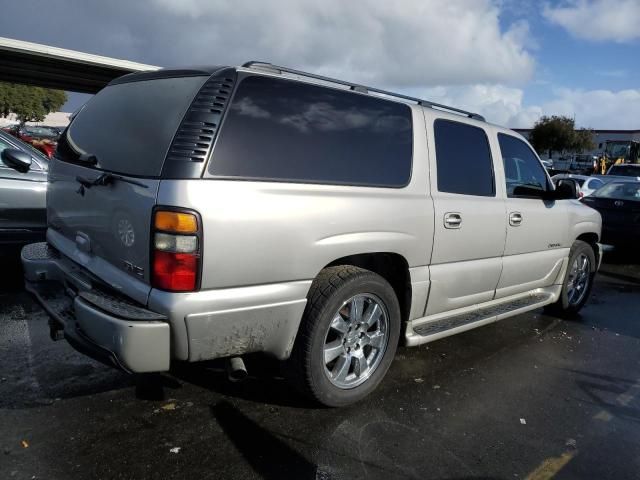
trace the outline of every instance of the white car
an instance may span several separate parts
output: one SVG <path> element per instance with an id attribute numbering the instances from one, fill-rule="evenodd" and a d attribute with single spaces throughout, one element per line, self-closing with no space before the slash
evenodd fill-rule
<path id="1" fill-rule="evenodd" d="M 581 196 L 584 197 L 591 195 L 594 191 L 605 185 L 605 182 L 599 178 L 584 175 L 564 174 L 559 174 L 552 177 L 552 181 L 556 184 L 558 180 L 563 179 L 569 178 L 575 180 L 579 184 L 580 188 Z"/>

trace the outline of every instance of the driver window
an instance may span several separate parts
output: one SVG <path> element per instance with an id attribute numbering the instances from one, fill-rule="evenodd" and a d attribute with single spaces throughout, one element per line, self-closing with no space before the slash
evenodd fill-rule
<path id="1" fill-rule="evenodd" d="M 511 198 L 528 197 L 532 195 L 520 195 L 516 189 L 518 187 L 526 187 L 530 192 L 535 191 L 542 193 L 549 189 L 547 175 L 537 157 L 526 143 L 515 137 L 500 133 L 498 138 L 504 166 L 507 190 L 507 196 Z"/>

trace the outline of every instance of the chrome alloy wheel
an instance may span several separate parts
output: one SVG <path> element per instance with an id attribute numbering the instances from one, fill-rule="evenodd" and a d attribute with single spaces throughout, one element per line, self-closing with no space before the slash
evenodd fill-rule
<path id="1" fill-rule="evenodd" d="M 383 302 L 373 294 L 359 294 L 346 301 L 335 314 L 326 334 L 323 348 L 325 372 L 330 382 L 335 386 L 342 389 L 348 389 L 356 387 L 364 382 L 371 376 L 382 360 L 388 344 L 389 318 L 387 310 Z"/>
<path id="2" fill-rule="evenodd" d="M 582 301 L 588 289 L 591 278 L 591 263 L 588 256 L 582 253 L 576 257 L 570 266 L 567 288 L 567 298 L 570 305 L 577 305 Z"/>

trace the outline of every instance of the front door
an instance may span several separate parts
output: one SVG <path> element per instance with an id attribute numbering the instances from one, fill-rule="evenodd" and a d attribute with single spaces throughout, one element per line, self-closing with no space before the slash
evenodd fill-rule
<path id="1" fill-rule="evenodd" d="M 570 246 L 568 235 L 568 212 L 565 204 L 568 200 L 559 201 L 543 200 L 544 192 L 552 188 L 550 180 L 537 156 L 525 142 L 514 136 L 499 132 L 498 141 L 505 172 L 506 188 L 507 234 L 503 262 L 503 271 L 496 292 L 496 299 L 551 285 L 555 282 L 561 270 L 563 258 L 567 258 Z"/>
<path id="2" fill-rule="evenodd" d="M 492 157 L 487 134 L 483 127 L 438 118 L 432 124 L 429 136 L 431 152 L 435 152 L 435 159 L 431 158 L 431 188 L 435 214 L 435 230 L 430 270 L 431 284 L 426 315 L 432 315 L 492 300 L 500 275 L 503 249 L 505 241 L 506 219 L 503 193 L 497 191 Z"/>
<path id="3" fill-rule="evenodd" d="M 44 239 L 44 233 L 46 229 L 46 203 L 47 173 L 44 167 L 34 157 L 31 168 L 28 172 L 21 173 L 9 167 L 0 159 L 0 243 L 16 243 Z M 7 148 L 14 148 L 16 147 L 0 137 L 0 153 Z"/>

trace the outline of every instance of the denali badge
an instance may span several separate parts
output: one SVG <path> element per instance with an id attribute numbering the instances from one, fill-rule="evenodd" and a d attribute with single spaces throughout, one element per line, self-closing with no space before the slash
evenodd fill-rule
<path id="1" fill-rule="evenodd" d="M 117 226 L 118 235 L 123 245 L 130 247 L 134 245 L 135 241 L 135 234 L 133 226 L 129 220 L 125 218 L 123 218 L 118 221 Z"/>

